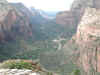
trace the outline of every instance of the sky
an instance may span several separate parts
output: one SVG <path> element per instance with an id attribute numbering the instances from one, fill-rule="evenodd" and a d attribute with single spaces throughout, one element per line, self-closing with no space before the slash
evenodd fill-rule
<path id="1" fill-rule="evenodd" d="M 37 9 L 41 9 L 45 11 L 62 11 L 69 10 L 71 3 L 72 5 L 73 0 L 7 0 L 10 2 L 15 2 L 13 3 L 17 2 L 21 2 L 25 4 L 24 5 L 28 6 L 26 7 L 31 7 L 32 6 L 36 8 Z"/>

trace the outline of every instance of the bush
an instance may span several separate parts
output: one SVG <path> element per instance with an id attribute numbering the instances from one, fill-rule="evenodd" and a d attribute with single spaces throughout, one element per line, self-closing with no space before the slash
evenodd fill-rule
<path id="1" fill-rule="evenodd" d="M 40 63 L 39 65 L 38 60 L 34 60 L 34 62 L 31 60 L 6 60 L 8 61 L 4 61 L 4 62 L 0 64 L 0 68 L 9 69 L 28 69 L 34 71 L 34 72 L 38 72 L 42 75 L 54 75 L 52 74 L 54 73 L 50 72 L 47 71 L 43 69 L 45 68 L 41 68 Z"/>
<path id="2" fill-rule="evenodd" d="M 33 65 L 33 64 L 29 62 L 25 62 L 24 60 L 10 60 L 3 62 L 0 66 L 0 68 L 4 68 L 13 69 L 26 69 L 35 70 L 37 65 Z"/>
<path id="3" fill-rule="evenodd" d="M 81 75 L 80 70 L 76 69 L 78 70 L 74 70 L 71 74 L 72 75 Z"/>
<path id="4" fill-rule="evenodd" d="M 53 75 L 52 72 L 48 72 L 47 75 Z"/>

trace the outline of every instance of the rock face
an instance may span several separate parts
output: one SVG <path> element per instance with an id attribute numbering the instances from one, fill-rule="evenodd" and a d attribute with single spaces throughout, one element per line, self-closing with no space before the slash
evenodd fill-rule
<path id="1" fill-rule="evenodd" d="M 65 28 L 67 25 L 68 29 L 70 26 L 70 28 L 74 26 L 75 24 L 74 15 L 73 14 L 75 13 L 68 11 L 63 12 L 58 13 L 57 17 L 56 15 L 56 19 L 57 23 L 63 25 Z"/>
<path id="2" fill-rule="evenodd" d="M 91 8 L 87 8 L 85 13 L 83 17 L 81 22 L 80 23 L 78 27 L 78 29 L 76 37 L 76 43 L 80 46 L 79 51 L 80 49 L 80 58 L 81 64 L 86 72 L 92 70 L 92 69 L 96 72 L 100 72 L 100 62 L 99 64 L 100 60 L 100 18 L 99 20 L 100 16 L 100 11 L 99 9 Z"/>
<path id="3" fill-rule="evenodd" d="M 76 7 L 78 5 L 76 3 L 78 2 L 73 2 L 73 3 L 70 10 L 58 13 L 56 17 L 56 23 L 61 25 L 65 27 L 66 29 L 67 31 L 68 29 L 68 33 L 69 31 L 72 36 L 77 30 L 77 26 L 80 21 L 82 16 L 84 12 L 84 10 L 81 6 L 80 8 Z M 71 33 L 72 30 L 74 33 Z"/>
<path id="4" fill-rule="evenodd" d="M 0 75 L 41 75 L 38 73 L 33 72 L 30 70 L 24 70 L 12 69 L 0 69 Z"/>
<path id="5" fill-rule="evenodd" d="M 100 18 L 99 20 L 100 16 L 100 9 L 92 8 L 86 8 L 85 13 L 83 16 L 83 17 L 78 27 L 77 32 L 77 33 L 68 44 L 64 46 L 65 50 L 69 47 L 70 47 L 69 50 L 70 50 L 69 53 L 70 55 L 68 56 L 72 55 L 75 57 L 72 57 L 76 60 L 73 62 L 76 62 L 80 67 L 84 69 L 84 71 L 88 74 L 87 75 L 91 75 L 97 72 L 100 72 Z M 85 74 L 83 74 L 85 75 L 87 74 Z"/>
<path id="6" fill-rule="evenodd" d="M 3 42 L 3 43 L 7 41 L 17 40 L 16 39 L 16 38 L 20 38 L 21 37 L 26 40 L 26 39 L 31 38 L 34 40 L 36 40 L 47 39 L 49 34 L 47 33 L 50 32 L 52 33 L 54 31 L 51 31 L 53 30 L 57 32 L 57 30 L 59 30 L 60 25 L 59 28 L 56 23 L 54 18 L 50 18 L 48 15 L 48 18 L 45 14 L 41 13 L 43 11 L 40 11 L 32 7 L 33 8 L 29 8 L 25 7 L 22 3 L 9 3 L 5 0 L 1 0 L 0 3 L 0 8 L 1 6 L 0 11 L 1 11 L 0 14 L 0 18 L 1 16 L 0 21 L 0 43 Z M 53 28 L 52 27 L 53 26 L 54 26 L 55 24 L 56 28 L 57 29 Z M 49 28 L 51 27 L 52 29 L 52 30 Z M 53 33 L 55 36 L 56 32 L 55 34 Z"/>
<path id="7" fill-rule="evenodd" d="M 16 38 L 17 34 L 24 35 L 25 36 L 27 34 L 32 33 L 30 23 L 28 18 L 26 18 L 28 17 L 24 18 L 25 15 L 21 12 L 19 12 L 7 2 L 5 0 L 1 0 L 3 1 L 0 1 L 0 8 L 1 6 L 0 11 L 1 11 L 0 16 L 1 16 L 0 21 L 0 41 L 6 40 L 6 41 Z"/>
<path id="8" fill-rule="evenodd" d="M 71 6 L 71 9 L 67 11 L 58 13 L 56 17 L 56 20 L 57 24 L 61 24 L 61 25 L 65 26 L 69 33 L 70 32 L 72 32 L 70 30 L 74 31 L 74 34 L 76 30 L 77 32 L 77 26 L 80 22 L 85 10 L 85 8 L 90 7 L 99 9 L 100 7 L 100 0 L 74 0 L 74 1 Z"/>
<path id="9" fill-rule="evenodd" d="M 11 23 L 8 29 L 8 25 L 6 28 L 6 24 L 5 26 L 4 21 L 10 10 L 14 9 L 10 7 L 12 6 L 8 5 L 8 4 L 5 0 L 1 0 L 0 3 L 0 8 L 1 6 L 0 11 L 0 18 L 1 16 L 0 21 L 0 40 L 1 40 L 5 37 L 4 32 L 4 30 L 9 30 L 11 27 Z M 11 20 L 12 20 L 12 19 L 11 18 Z"/>
<path id="10" fill-rule="evenodd" d="M 74 1 L 71 8 L 73 11 L 73 9 L 86 8 L 88 6 L 89 7 L 96 8 L 100 8 L 100 1 L 98 0 L 74 0 Z"/>
<path id="11" fill-rule="evenodd" d="M 15 39 L 20 36 L 20 37 L 24 37 L 24 39 L 27 39 L 28 37 L 32 37 L 33 39 L 38 37 L 37 34 L 39 34 L 40 36 L 41 32 L 39 32 L 41 26 L 39 25 L 45 23 L 46 19 L 40 15 L 40 13 L 36 10 L 34 9 L 33 11 L 31 8 L 31 10 L 27 8 L 21 3 L 9 3 L 5 0 L 0 0 L 0 8 L 1 6 L 0 11 L 0 40 L 1 42 L 14 40 Z"/>
<path id="12" fill-rule="evenodd" d="M 61 12 L 57 14 L 56 19 L 56 23 L 60 25 L 65 28 L 66 32 L 64 35 L 67 34 L 65 35 L 72 37 L 73 33 L 74 35 L 77 29 L 77 26 L 76 21 L 78 20 L 75 19 L 74 12 L 68 11 L 63 11 L 65 12 Z M 68 38 L 69 38 L 70 37 L 68 37 Z"/>
<path id="13" fill-rule="evenodd" d="M 73 57 L 74 61 L 73 59 L 74 63 L 76 63 L 85 71 L 83 75 L 98 75 L 100 74 L 96 74 L 100 72 L 100 1 L 98 0 L 75 0 L 73 5 L 72 6 L 71 11 L 75 11 L 75 9 L 79 9 L 80 11 L 80 8 L 81 8 L 82 12 L 83 15 L 79 22 L 79 25 L 78 26 L 76 35 L 74 35 L 72 39 L 66 44 L 64 48 L 66 52 L 64 52 L 66 56 L 67 55 Z M 81 7 L 83 7 L 82 9 Z"/>

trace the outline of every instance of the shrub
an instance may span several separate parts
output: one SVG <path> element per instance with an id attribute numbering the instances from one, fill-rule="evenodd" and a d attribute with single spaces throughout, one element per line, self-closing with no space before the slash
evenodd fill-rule
<path id="1" fill-rule="evenodd" d="M 13 69 L 26 69 L 35 70 L 36 69 L 36 65 L 31 64 L 33 63 L 26 62 L 23 60 L 10 60 L 3 62 L 0 66 L 0 68 L 4 68 Z"/>
<path id="2" fill-rule="evenodd" d="M 76 69 L 78 70 L 74 70 L 71 74 L 72 75 L 81 75 L 80 70 Z"/>
<path id="3" fill-rule="evenodd" d="M 8 61 L 4 61 L 4 62 L 0 64 L 0 68 L 9 69 L 27 69 L 31 70 L 35 72 L 38 72 L 42 75 L 53 75 L 53 73 L 51 72 L 46 71 L 44 68 L 41 68 L 40 63 L 39 65 L 38 60 L 33 60 L 35 61 L 29 60 L 6 60 Z"/>
<path id="4" fill-rule="evenodd" d="M 47 75 L 53 75 L 52 72 L 48 72 Z"/>

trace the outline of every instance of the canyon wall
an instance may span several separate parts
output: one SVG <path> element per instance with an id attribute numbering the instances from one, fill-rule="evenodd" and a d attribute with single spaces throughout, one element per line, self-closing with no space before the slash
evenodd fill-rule
<path id="1" fill-rule="evenodd" d="M 76 9 L 80 9 L 80 7 L 82 11 L 83 9 L 82 18 L 81 16 L 79 20 L 81 20 L 77 22 L 79 22 L 77 27 L 77 31 L 76 33 L 68 43 L 66 43 L 66 45 L 64 47 L 64 53 L 66 56 L 70 56 L 72 59 L 73 63 L 76 63 L 83 71 L 84 69 L 84 73 L 81 75 L 99 75 L 100 73 L 100 0 L 75 0 L 73 4 L 72 5 L 71 11 L 75 11 Z M 84 8 L 81 8 L 82 7 Z"/>

